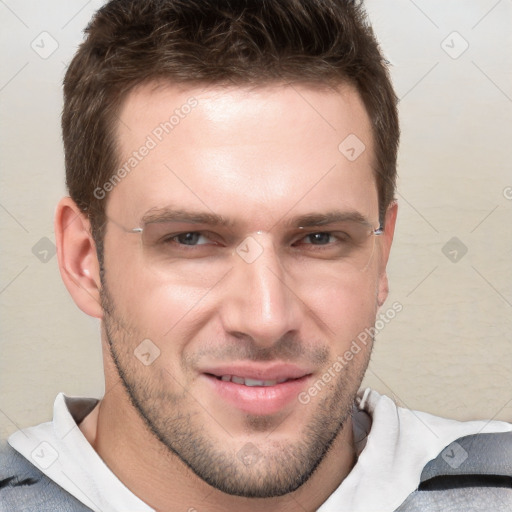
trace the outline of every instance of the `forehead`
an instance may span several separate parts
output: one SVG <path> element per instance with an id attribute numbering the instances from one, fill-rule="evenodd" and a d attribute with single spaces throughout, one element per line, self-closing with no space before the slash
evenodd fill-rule
<path id="1" fill-rule="evenodd" d="M 254 225 L 255 229 L 266 229 L 288 215 L 304 215 L 337 209 L 357 211 L 372 220 L 378 210 L 377 194 L 373 170 L 374 156 L 371 124 L 363 104 L 355 89 L 345 84 L 336 90 L 305 85 L 274 85 L 262 87 L 181 87 L 159 84 L 150 84 L 138 88 L 129 94 L 120 110 L 117 130 L 119 169 L 124 169 L 111 192 L 106 213 L 135 222 L 150 209 L 167 208 L 212 212 L 234 221 Z"/>

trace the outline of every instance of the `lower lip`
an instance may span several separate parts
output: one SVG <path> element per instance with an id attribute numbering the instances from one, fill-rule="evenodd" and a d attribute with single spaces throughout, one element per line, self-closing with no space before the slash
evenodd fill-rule
<path id="1" fill-rule="evenodd" d="M 272 386 L 247 386 L 229 381 L 223 381 L 215 377 L 209 375 L 205 375 L 207 380 L 213 388 L 224 400 L 243 412 L 248 414 L 259 415 L 269 415 L 277 413 L 281 411 L 288 405 L 294 402 L 298 402 L 298 396 L 306 387 L 310 377 L 309 375 L 296 379 L 291 380 Z"/>

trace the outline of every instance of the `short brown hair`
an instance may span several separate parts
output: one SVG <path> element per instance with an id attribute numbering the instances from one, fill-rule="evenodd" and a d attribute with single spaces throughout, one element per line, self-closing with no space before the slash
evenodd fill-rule
<path id="1" fill-rule="evenodd" d="M 121 102 L 136 85 L 158 80 L 180 83 L 254 85 L 289 82 L 324 84 L 350 83 L 358 90 L 372 122 L 375 146 L 375 173 L 379 199 L 379 215 L 382 223 L 387 208 L 395 197 L 396 161 L 399 137 L 397 103 L 385 62 L 360 1 L 349 0 L 111 0 L 96 13 L 86 30 L 86 37 L 69 66 L 64 79 L 64 105 L 62 121 L 67 187 L 72 198 L 91 220 L 92 232 L 101 254 L 106 201 L 97 198 L 94 192 L 114 174 L 119 163 L 115 134 Z"/>

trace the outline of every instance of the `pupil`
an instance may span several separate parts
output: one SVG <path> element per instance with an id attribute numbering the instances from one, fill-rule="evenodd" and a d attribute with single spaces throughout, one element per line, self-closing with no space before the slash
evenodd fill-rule
<path id="1" fill-rule="evenodd" d="M 198 242 L 199 235 L 198 233 L 190 232 L 189 233 L 185 233 L 178 236 L 178 241 L 183 244 L 188 245 L 194 245 Z"/>
<path id="2" fill-rule="evenodd" d="M 330 234 L 328 233 L 316 233 L 312 235 L 311 234 L 311 239 L 314 244 L 325 244 L 329 243 L 330 238 Z"/>

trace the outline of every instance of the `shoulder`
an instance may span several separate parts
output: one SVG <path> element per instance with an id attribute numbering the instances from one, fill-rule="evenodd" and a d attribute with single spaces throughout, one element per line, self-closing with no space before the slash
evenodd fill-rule
<path id="1" fill-rule="evenodd" d="M 0 442 L 0 512 L 83 512 L 90 510 L 47 477 L 25 458 L 5 442 Z"/>
<path id="2" fill-rule="evenodd" d="M 427 464 L 423 470 L 419 487 L 406 500 L 397 510 L 397 512 L 435 511 L 452 512 L 463 510 L 467 512 L 490 510 L 494 512 L 504 512 L 512 510 L 512 431 L 497 433 L 483 433 L 461 437 L 444 448 L 438 456 Z"/>

